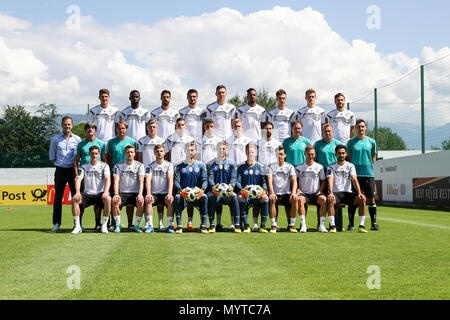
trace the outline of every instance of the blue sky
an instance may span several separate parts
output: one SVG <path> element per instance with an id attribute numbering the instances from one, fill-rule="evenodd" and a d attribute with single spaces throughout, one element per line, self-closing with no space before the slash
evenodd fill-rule
<path id="1" fill-rule="evenodd" d="M 82 15 L 91 15 L 99 22 L 107 26 L 133 21 L 148 24 L 152 24 L 165 18 L 172 18 L 180 16 L 197 16 L 207 12 L 213 12 L 221 8 L 226 7 L 238 10 L 244 14 L 266 9 L 270 11 L 275 5 L 288 6 L 295 10 L 300 10 L 309 6 L 322 13 L 332 29 L 342 36 L 348 42 L 354 39 L 361 39 L 367 42 L 375 43 L 379 52 L 386 54 L 400 51 L 412 56 L 419 56 L 422 48 L 426 46 L 437 48 L 448 46 L 448 30 L 450 30 L 450 20 L 448 16 L 450 9 L 450 1 L 419 1 L 415 0 L 385 1 L 376 0 L 306 1 L 272 1 L 268 0 L 248 1 L 238 1 L 234 0 L 222 1 L 197 0 L 191 1 L 174 0 L 156 1 L 143 1 L 139 0 L 117 1 L 97 0 L 93 1 L 75 0 L 64 1 L 50 0 L 33 1 L 27 0 L 17 0 L 13 1 L 3 1 L 0 5 L 0 12 L 19 18 L 30 21 L 35 25 L 45 24 L 51 22 L 64 22 L 68 16 L 66 10 L 69 5 L 79 5 Z M 381 28 L 377 30 L 369 30 L 366 25 L 369 16 L 366 12 L 369 5 L 375 5 L 380 8 L 381 18 Z"/>

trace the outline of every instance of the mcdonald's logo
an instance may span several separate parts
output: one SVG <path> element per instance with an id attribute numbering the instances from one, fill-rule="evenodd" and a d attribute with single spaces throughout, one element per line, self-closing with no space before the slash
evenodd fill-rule
<path id="1" fill-rule="evenodd" d="M 54 204 L 55 196 L 55 186 L 53 185 L 48 185 L 47 188 L 47 203 L 48 205 L 52 205 Z M 66 185 L 64 192 L 62 203 L 64 205 L 71 205 L 72 203 L 71 198 L 71 194 L 70 189 L 68 185 Z"/>

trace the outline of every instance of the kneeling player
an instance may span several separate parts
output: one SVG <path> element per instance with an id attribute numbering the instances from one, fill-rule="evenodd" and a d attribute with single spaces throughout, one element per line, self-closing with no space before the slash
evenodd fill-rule
<path id="1" fill-rule="evenodd" d="M 362 193 L 357 178 L 355 166 L 351 163 L 346 161 L 347 156 L 346 147 L 343 145 L 338 145 L 336 149 L 337 162 L 330 165 L 327 170 L 327 176 L 329 192 L 328 199 L 328 209 L 331 216 L 334 216 L 335 204 L 344 203 L 348 205 L 349 215 L 354 215 L 357 206 L 359 206 L 359 227 L 358 232 L 363 233 L 367 233 L 364 223 L 365 225 L 366 198 Z M 352 183 L 357 193 L 358 194 L 352 193 Z"/>
<path id="2" fill-rule="evenodd" d="M 109 166 L 104 162 L 99 162 L 100 149 L 97 145 L 93 145 L 89 149 L 90 162 L 84 164 L 78 168 L 75 186 L 76 188 L 76 193 L 72 200 L 72 211 L 75 225 L 72 233 L 76 234 L 82 232 L 80 221 L 80 204 L 83 210 L 92 205 L 96 205 L 104 210 L 104 216 L 101 228 L 101 233 L 108 233 L 107 225 L 111 209 L 111 198 L 109 194 L 109 190 L 111 182 Z M 81 183 L 84 178 L 84 193 L 80 194 Z"/>
<path id="3" fill-rule="evenodd" d="M 319 231 L 324 233 L 328 232 L 324 225 L 326 217 L 327 201 L 324 191 L 326 184 L 324 169 L 322 165 L 314 161 L 316 154 L 313 146 L 307 146 L 305 152 L 306 162 L 297 166 L 296 169 L 298 180 L 299 207 L 301 223 L 301 227 L 300 232 L 307 232 L 306 219 L 306 212 L 305 205 L 308 204 L 318 205 L 320 218 Z M 333 214 L 329 214 L 330 228 L 330 232 L 335 233 L 336 231 L 334 219 L 334 211 Z"/>
<path id="4" fill-rule="evenodd" d="M 135 147 L 131 145 L 125 146 L 125 154 L 126 160 L 115 165 L 114 170 L 114 196 L 112 200 L 112 209 L 116 225 L 114 232 L 118 233 L 121 232 L 120 215 L 121 208 L 124 206 L 130 205 L 137 207 L 134 231 L 138 232 L 142 232 L 140 225 L 144 209 L 144 199 L 143 195 L 145 172 L 144 166 L 141 162 L 134 160 L 135 154 Z"/>
<path id="5" fill-rule="evenodd" d="M 257 209 L 261 209 L 261 224 L 258 231 L 261 233 L 268 233 L 265 227 L 269 211 L 269 199 L 266 193 L 267 187 L 265 173 L 265 169 L 263 165 L 256 161 L 257 153 L 256 145 L 248 144 L 246 146 L 246 151 L 247 161 L 239 166 L 237 172 L 237 188 L 241 193 L 238 197 L 240 212 L 240 216 L 237 216 L 235 221 L 236 225 L 240 225 L 240 218 L 242 217 L 244 224 L 244 233 L 249 233 L 251 232 L 248 221 L 248 206 L 253 204 L 253 210 Z M 258 185 L 262 187 L 263 191 L 258 198 L 249 198 L 246 191 L 246 187 L 251 185 Z"/>
<path id="6" fill-rule="evenodd" d="M 172 225 L 173 219 L 174 198 L 172 194 L 174 170 L 172 164 L 164 159 L 165 153 L 164 145 L 155 145 L 154 152 L 156 160 L 152 162 L 147 166 L 145 184 L 146 188 L 145 207 L 146 226 L 144 228 L 146 233 L 150 233 L 154 231 L 153 224 L 153 206 L 162 207 L 167 206 L 167 211 L 168 225 L 167 230 L 169 233 L 173 233 Z M 162 215 L 159 216 L 160 220 L 159 230 L 164 232 L 164 226 L 162 223 Z"/>
<path id="7" fill-rule="evenodd" d="M 270 233 L 277 233 L 277 224 L 276 220 L 278 205 L 284 205 L 289 224 L 288 228 L 289 232 L 298 232 L 295 228 L 295 221 L 297 210 L 297 204 L 298 198 L 296 194 L 297 186 L 297 178 L 294 167 L 285 161 L 286 157 L 286 153 L 284 148 L 280 146 L 277 151 L 278 163 L 274 163 L 269 166 L 267 177 L 267 181 L 269 192 L 271 227 Z"/>
<path id="8" fill-rule="evenodd" d="M 215 215 L 216 207 L 218 203 L 230 205 L 231 216 L 235 219 L 239 212 L 239 205 L 237 195 L 233 190 L 236 184 L 237 173 L 236 162 L 226 158 L 227 154 L 227 145 L 225 141 L 217 143 L 217 158 L 209 163 L 207 166 L 209 187 L 213 190 L 208 193 L 208 211 L 211 225 L 209 232 L 214 234 L 215 230 Z M 217 193 L 218 187 L 221 184 L 226 184 L 229 188 L 229 195 L 224 196 Z M 236 225 L 233 232 L 241 233 L 240 225 Z"/>
<path id="9" fill-rule="evenodd" d="M 201 221 L 201 233 L 208 233 L 207 226 L 207 208 L 208 202 L 207 195 L 203 193 L 207 186 L 207 172 L 204 163 L 199 161 L 195 160 L 195 142 L 192 142 L 186 145 L 186 160 L 176 166 L 174 177 L 174 185 L 176 193 L 175 198 L 175 212 L 177 224 L 176 233 L 181 234 L 182 232 L 182 212 L 187 205 L 188 204 L 186 196 L 186 188 L 197 188 L 195 198 L 191 203 L 192 204 L 200 209 Z"/>

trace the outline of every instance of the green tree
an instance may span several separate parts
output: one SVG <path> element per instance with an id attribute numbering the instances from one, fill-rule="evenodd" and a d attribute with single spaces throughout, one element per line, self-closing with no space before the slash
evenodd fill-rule
<path id="1" fill-rule="evenodd" d="M 33 115 L 22 106 L 4 106 L 3 119 L 0 119 L 0 167 L 14 168 L 27 167 L 43 167 L 51 165 L 48 156 L 49 146 L 52 136 L 59 132 L 59 124 L 54 120 L 59 116 L 55 105 L 51 104 L 41 104 L 35 114 Z"/>
<path id="2" fill-rule="evenodd" d="M 390 128 L 384 127 L 378 127 L 378 133 L 377 150 L 407 150 L 406 145 L 403 139 L 398 134 L 393 132 Z M 370 129 L 366 131 L 366 135 L 374 139 L 375 139 L 375 129 Z"/>
<path id="3" fill-rule="evenodd" d="M 81 122 L 79 123 L 73 127 L 72 132 L 76 135 L 78 135 L 81 139 L 82 140 L 86 139 L 86 134 L 84 128 L 86 122 Z"/>
<path id="4" fill-rule="evenodd" d="M 450 138 L 445 140 L 442 143 L 442 150 L 450 150 Z"/>
<path id="5" fill-rule="evenodd" d="M 258 99 L 257 104 L 258 104 L 263 107 L 268 111 L 276 107 L 277 105 L 276 99 L 274 97 L 270 97 L 268 92 L 267 90 L 263 88 L 258 91 Z M 242 99 L 237 95 L 228 100 L 228 102 L 236 106 L 237 107 L 239 107 L 249 102 L 248 101 L 246 94 Z"/>

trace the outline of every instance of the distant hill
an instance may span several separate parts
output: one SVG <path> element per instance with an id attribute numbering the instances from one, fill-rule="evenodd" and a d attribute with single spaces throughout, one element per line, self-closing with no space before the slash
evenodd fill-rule
<path id="1" fill-rule="evenodd" d="M 405 142 L 407 149 L 412 150 L 419 150 L 422 148 L 421 143 L 421 127 L 420 123 L 416 125 L 409 123 L 400 122 L 396 123 L 388 122 L 380 122 L 378 126 L 391 128 L 391 130 L 399 135 Z M 430 127 L 426 128 L 425 135 L 426 149 L 431 149 L 431 146 L 437 147 L 441 147 L 443 141 L 450 138 L 450 122 L 444 125 L 439 127 Z"/>

